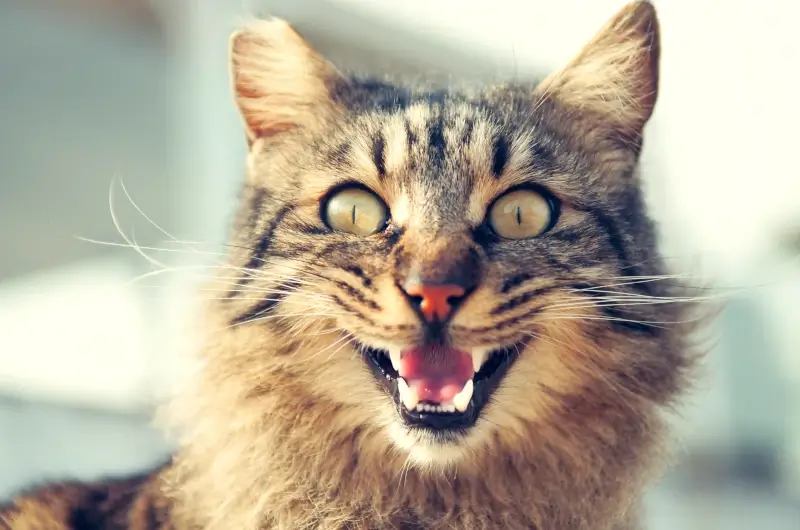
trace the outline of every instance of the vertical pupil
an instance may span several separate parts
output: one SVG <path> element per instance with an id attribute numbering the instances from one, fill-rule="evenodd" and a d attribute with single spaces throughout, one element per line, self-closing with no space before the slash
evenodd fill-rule
<path id="1" fill-rule="evenodd" d="M 521 225 L 522 223 L 521 207 L 519 206 L 517 206 L 516 211 L 516 219 L 518 224 Z"/>
<path id="2" fill-rule="evenodd" d="M 353 204 L 351 218 L 352 222 L 355 226 L 356 222 L 356 206 L 357 205 Z"/>

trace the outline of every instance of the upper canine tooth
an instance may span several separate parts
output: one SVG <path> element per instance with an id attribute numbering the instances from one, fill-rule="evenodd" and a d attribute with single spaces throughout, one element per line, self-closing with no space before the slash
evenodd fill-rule
<path id="1" fill-rule="evenodd" d="M 389 352 L 391 363 L 394 369 L 399 372 L 401 364 L 401 350 L 392 348 Z"/>
<path id="2" fill-rule="evenodd" d="M 465 385 L 461 392 L 454 396 L 452 402 L 456 409 L 460 412 L 465 412 L 470 402 L 474 389 L 474 384 L 471 378 Z"/>
<path id="3" fill-rule="evenodd" d="M 481 368 L 486 361 L 489 355 L 489 350 L 481 348 L 482 349 L 475 349 L 472 351 L 473 369 L 476 374 Z"/>
<path id="4" fill-rule="evenodd" d="M 403 377 L 397 379 L 399 395 L 403 404 L 407 410 L 411 411 L 415 409 L 419 402 L 419 397 L 416 389 L 411 389 Z"/>

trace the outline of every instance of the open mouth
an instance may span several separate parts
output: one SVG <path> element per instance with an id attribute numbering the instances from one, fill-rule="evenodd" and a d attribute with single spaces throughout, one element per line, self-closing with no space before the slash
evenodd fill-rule
<path id="1" fill-rule="evenodd" d="M 422 428 L 439 432 L 465 430 L 473 426 L 510 366 L 518 356 L 524 345 L 520 344 L 489 351 L 481 348 L 470 352 L 441 345 L 413 347 L 400 351 L 389 351 L 361 345 L 360 349 L 373 373 L 393 400 L 401 418 L 409 427 Z"/>

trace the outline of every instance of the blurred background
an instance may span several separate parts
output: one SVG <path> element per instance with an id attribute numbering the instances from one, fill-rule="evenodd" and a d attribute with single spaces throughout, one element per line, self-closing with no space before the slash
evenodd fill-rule
<path id="1" fill-rule="evenodd" d="M 150 422 L 154 409 L 187 370 L 183 354 L 191 351 L 188 314 L 198 301 L 192 286 L 219 257 L 242 173 L 245 143 L 229 92 L 226 62 L 228 34 L 246 18 L 269 13 L 288 19 L 325 54 L 344 67 L 362 71 L 496 79 L 540 77 L 572 56 L 624 0 L 438 0 L 0 0 L 0 357 L 0 500 L 20 488 L 54 478 L 90 478 L 135 470 L 157 461 L 170 452 L 170 444 Z M 649 127 L 644 158 L 648 198 L 662 227 L 667 255 L 679 273 L 715 286 L 731 300 L 716 324 L 719 340 L 708 359 L 707 379 L 677 419 L 683 441 L 679 464 L 649 495 L 650 529 L 733 529 L 786 530 L 800 528 L 800 181 L 796 161 L 796 128 L 800 115 L 793 79 L 799 46 L 793 36 L 800 6 L 789 2 L 658 0 L 663 29 L 662 88 L 657 112 Z M 79 238 L 119 243 L 112 247 Z"/>

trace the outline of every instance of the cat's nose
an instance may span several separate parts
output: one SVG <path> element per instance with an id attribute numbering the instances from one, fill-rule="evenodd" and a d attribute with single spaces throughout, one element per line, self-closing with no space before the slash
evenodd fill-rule
<path id="1" fill-rule="evenodd" d="M 466 294 L 466 289 L 454 283 L 440 284 L 425 283 L 416 278 L 406 281 L 402 288 L 412 304 L 421 312 L 427 322 L 443 322 L 447 320 L 454 309 Z"/>

